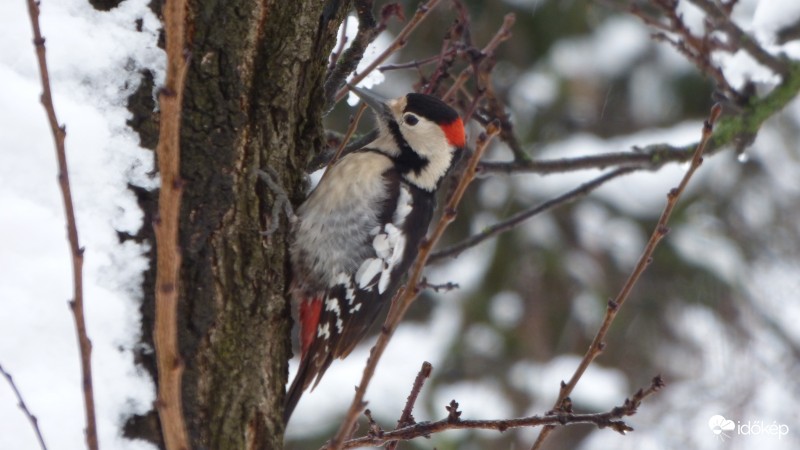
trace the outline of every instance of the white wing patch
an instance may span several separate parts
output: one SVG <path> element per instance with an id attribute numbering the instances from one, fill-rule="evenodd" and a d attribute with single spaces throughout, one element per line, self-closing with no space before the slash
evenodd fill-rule
<path id="1" fill-rule="evenodd" d="M 395 267 L 400 261 L 405 250 L 406 238 L 400 230 L 391 224 L 386 225 L 387 239 L 391 252 L 387 252 L 383 257 L 384 267 L 379 281 L 378 288 L 380 294 L 385 293 L 391 278 L 391 274 Z"/>
<path id="2" fill-rule="evenodd" d="M 345 297 L 344 299 L 349 307 L 347 310 L 348 314 L 352 314 L 360 310 L 362 306 L 360 302 L 356 302 L 356 286 L 351 278 L 344 272 L 340 272 L 337 276 L 333 277 L 328 289 L 330 289 L 341 285 L 344 289 Z M 341 331 L 341 326 L 342 322 L 340 318 L 341 314 L 340 315 L 341 310 L 338 303 L 335 305 L 327 306 L 329 302 L 336 302 L 335 298 L 328 298 L 326 301 L 326 310 L 335 311 L 337 315 L 337 328 Z"/>
<path id="3" fill-rule="evenodd" d="M 376 257 L 364 260 L 358 269 L 355 278 L 359 288 L 365 290 L 369 290 L 377 284 L 379 294 L 383 294 L 388 288 L 394 269 L 401 260 L 405 251 L 406 243 L 406 238 L 401 229 L 412 209 L 412 197 L 407 187 L 401 185 L 396 209 L 392 217 L 392 221 L 381 228 L 377 227 L 370 231 L 370 235 L 374 236 L 372 244 Z"/>
<path id="4" fill-rule="evenodd" d="M 336 327 L 339 334 L 343 331 L 343 326 L 342 313 L 340 308 L 338 299 L 334 297 L 327 297 L 325 303 L 325 307 L 327 311 L 332 311 L 336 316 Z"/>
<path id="5" fill-rule="evenodd" d="M 330 334 L 329 325 L 326 321 L 326 323 L 322 324 L 319 325 L 317 331 L 317 337 L 321 337 L 326 340 L 330 338 Z"/>
<path id="6" fill-rule="evenodd" d="M 407 216 L 412 210 L 412 197 L 407 187 L 401 184 L 398 201 L 397 208 L 393 216 L 393 223 L 400 227 L 404 225 Z"/>
<path id="7" fill-rule="evenodd" d="M 381 259 L 377 258 L 369 258 L 364 261 L 359 268 L 356 274 L 356 278 L 358 285 L 361 289 L 368 289 L 371 285 L 372 280 L 383 270 L 383 264 Z M 376 239 L 381 236 L 379 234 Z"/>

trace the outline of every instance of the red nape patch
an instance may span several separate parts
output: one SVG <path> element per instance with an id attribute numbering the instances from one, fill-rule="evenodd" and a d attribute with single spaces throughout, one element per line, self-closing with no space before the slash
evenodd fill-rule
<path id="1" fill-rule="evenodd" d="M 299 312 L 301 327 L 300 333 L 301 341 L 301 357 L 305 357 L 310 346 L 314 339 L 319 321 L 322 307 L 322 303 L 321 298 L 314 298 L 309 300 L 303 300 L 300 305 Z"/>
<path id="2" fill-rule="evenodd" d="M 466 143 L 465 132 L 464 126 L 462 120 L 459 118 L 448 124 L 443 125 L 442 128 L 449 142 L 454 146 L 458 148 L 464 148 Z"/>

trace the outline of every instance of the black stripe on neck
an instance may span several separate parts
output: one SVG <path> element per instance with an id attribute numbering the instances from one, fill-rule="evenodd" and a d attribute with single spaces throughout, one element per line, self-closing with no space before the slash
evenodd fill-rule
<path id="1" fill-rule="evenodd" d="M 387 124 L 400 151 L 399 155 L 393 158 L 401 174 L 402 173 L 414 172 L 418 175 L 429 164 L 429 160 L 424 158 L 414 151 L 402 135 L 397 122 L 392 120 Z"/>

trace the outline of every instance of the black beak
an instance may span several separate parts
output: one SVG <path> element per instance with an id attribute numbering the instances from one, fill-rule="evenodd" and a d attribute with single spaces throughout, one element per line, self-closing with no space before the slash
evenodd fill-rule
<path id="1" fill-rule="evenodd" d="M 391 120 L 393 117 L 388 105 L 389 100 L 369 90 L 359 88 L 348 84 L 348 88 L 369 106 L 377 115 L 381 119 L 387 121 Z"/>

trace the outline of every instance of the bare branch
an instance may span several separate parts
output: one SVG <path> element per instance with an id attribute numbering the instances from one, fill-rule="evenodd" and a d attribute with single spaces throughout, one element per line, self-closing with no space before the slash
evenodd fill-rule
<path id="1" fill-rule="evenodd" d="M 546 174 L 559 173 L 591 169 L 604 169 L 610 167 L 626 167 L 638 169 L 654 170 L 660 168 L 663 164 L 673 162 L 685 162 L 691 159 L 694 147 L 675 147 L 665 144 L 656 144 L 647 147 L 637 148 L 630 152 L 616 152 L 570 158 L 563 158 L 547 160 L 521 160 L 481 162 L 478 169 L 481 175 L 495 174 L 530 173 Z M 721 146 L 716 146 L 715 151 L 719 150 Z"/>
<path id="2" fill-rule="evenodd" d="M 397 429 L 412 425 L 416 423 L 412 414 L 413 409 L 417 399 L 426 379 L 430 377 L 432 370 L 432 366 L 428 361 L 424 362 L 413 383 L 411 392 L 407 398 L 407 401 L 400 418 L 397 423 Z M 396 450 L 399 441 L 389 441 L 386 446 L 386 450 Z"/>
<path id="3" fill-rule="evenodd" d="M 13 380 L 12 376 L 0 365 L 0 372 L 7 381 L 14 393 L 18 401 L 18 405 L 30 423 L 36 436 L 41 449 L 48 450 L 41 432 L 38 426 L 38 420 L 30 411 L 25 403 L 19 390 Z"/>
<path id="4" fill-rule="evenodd" d="M 396 328 L 411 304 L 416 299 L 418 292 L 418 284 L 432 248 L 441 237 L 446 229 L 456 216 L 457 207 L 467 187 L 475 177 L 477 164 L 491 139 L 499 133 L 499 125 L 491 124 L 479 137 L 475 145 L 475 149 L 469 160 L 468 165 L 452 195 L 450 196 L 439 221 L 431 234 L 421 245 L 405 286 L 398 291 L 392 302 L 380 335 L 375 345 L 372 349 L 353 400 L 337 433 L 327 446 L 331 449 L 341 449 L 342 444 L 348 437 L 360 413 L 365 406 L 364 397 L 367 388 L 374 374 L 375 369 Z"/>
<path id="5" fill-rule="evenodd" d="M 634 429 L 619 419 L 636 414 L 642 401 L 662 388 L 664 383 L 660 376 L 655 376 L 652 381 L 650 386 L 644 389 L 639 389 L 631 398 L 624 401 L 623 405 L 616 407 L 605 413 L 587 414 L 577 414 L 570 411 L 553 411 L 543 416 L 531 416 L 513 419 L 491 420 L 466 420 L 460 418 L 462 412 L 458 410 L 458 403 L 454 400 L 446 407 L 449 416 L 439 421 L 419 423 L 392 431 L 383 431 L 379 433 L 370 433 L 363 437 L 347 441 L 342 448 L 347 449 L 382 445 L 393 440 L 409 440 L 421 437 L 427 437 L 432 434 L 455 429 L 472 429 L 495 430 L 501 432 L 515 428 L 541 426 L 552 427 L 579 424 L 592 424 L 600 428 L 610 428 L 624 435 Z"/>
<path id="6" fill-rule="evenodd" d="M 493 225 L 459 243 L 433 253 L 428 262 L 434 262 L 449 257 L 456 257 L 464 251 L 475 246 L 492 237 L 515 228 L 534 216 L 554 208 L 560 205 L 569 203 L 587 195 L 592 191 L 611 180 L 634 171 L 636 169 L 628 167 L 614 170 L 561 195 L 546 201 L 531 208 L 520 212 L 503 221 Z"/>
<path id="7" fill-rule="evenodd" d="M 731 39 L 734 47 L 743 49 L 762 65 L 769 68 L 777 74 L 785 77 L 789 71 L 789 67 L 786 61 L 772 55 L 762 48 L 753 37 L 744 32 L 730 17 L 730 11 L 726 11 L 723 7 L 716 2 L 707 0 L 689 0 L 695 5 L 706 13 L 713 23 L 729 35 Z"/>
<path id="8" fill-rule="evenodd" d="M 559 408 L 575 387 L 587 368 L 602 352 L 605 346 L 605 337 L 620 309 L 628 299 L 633 288 L 652 260 L 652 256 L 660 241 L 665 237 L 669 230 L 667 225 L 670 217 L 681 195 L 695 172 L 701 165 L 705 148 L 711 137 L 713 130 L 713 126 L 721 114 L 721 106 L 716 104 L 712 107 L 708 118 L 704 123 L 701 140 L 696 149 L 689 167 L 677 187 L 670 190 L 667 196 L 667 202 L 646 246 L 643 252 L 629 277 L 616 297 L 608 303 L 603 321 L 587 351 L 570 379 L 568 383 L 562 383 L 554 408 Z M 546 438 L 552 430 L 553 426 L 546 426 L 540 433 L 531 450 L 539 449 Z"/>
<path id="9" fill-rule="evenodd" d="M 459 284 L 451 282 L 449 282 L 438 284 L 429 283 L 427 278 L 423 278 L 420 282 L 418 286 L 419 290 L 430 289 L 436 292 L 445 292 L 457 289 L 459 288 Z M 431 257 L 435 256 L 432 253 Z"/>
<path id="10" fill-rule="evenodd" d="M 190 448 L 188 436 L 183 416 L 181 389 L 184 364 L 178 349 L 177 310 L 179 298 L 179 275 L 181 264 L 181 254 L 179 244 L 179 225 L 183 182 L 180 177 L 180 134 L 181 112 L 185 78 L 188 67 L 188 57 L 185 46 L 187 5 L 185 0 L 174 0 L 165 3 L 163 9 L 167 59 L 167 71 L 165 85 L 159 92 L 159 104 L 161 115 L 159 138 L 156 153 L 161 180 L 158 203 L 158 215 L 154 220 L 157 259 L 156 276 L 154 340 L 158 374 L 158 397 L 156 403 L 165 445 L 168 450 L 185 450 Z"/>
<path id="11" fill-rule="evenodd" d="M 40 28 L 38 3 L 34 0 L 27 0 L 28 10 L 34 37 L 33 41 L 35 48 L 43 91 L 41 101 L 46 112 L 54 140 L 59 172 L 58 178 L 66 215 L 68 241 L 70 245 L 73 277 L 73 298 L 69 303 L 75 322 L 81 360 L 82 382 L 86 421 L 86 435 L 87 447 L 91 450 L 96 450 L 98 446 L 91 362 L 92 345 L 86 330 L 83 297 L 83 280 L 82 273 L 84 249 L 80 245 L 73 203 L 65 146 L 66 130 L 65 126 L 59 125 L 53 102 L 46 58 L 45 40 L 42 36 Z"/>
<path id="12" fill-rule="evenodd" d="M 419 68 L 425 65 L 440 61 L 443 56 L 443 54 L 438 54 L 430 57 L 405 63 L 383 65 L 377 68 L 379 71 L 383 72 L 406 69 Z M 444 56 L 452 56 L 456 54 L 456 49 L 452 48 L 448 48 L 444 53 Z"/>
<path id="13" fill-rule="evenodd" d="M 487 44 L 480 53 L 481 61 L 478 63 L 480 64 L 494 54 L 494 52 L 500 44 L 511 37 L 511 28 L 515 22 L 516 18 L 513 12 L 505 15 L 503 23 L 491 40 Z M 459 74 L 453 84 L 442 97 L 444 101 L 452 101 L 455 94 L 471 76 L 475 73 L 476 67 L 471 65 L 464 69 Z"/>
<path id="14" fill-rule="evenodd" d="M 444 36 L 442 44 L 442 49 L 439 54 L 435 56 L 437 63 L 435 69 L 428 79 L 422 77 L 418 84 L 424 93 L 431 94 L 438 91 L 440 85 L 443 80 L 449 77 L 449 72 L 456 60 L 456 56 L 462 56 L 469 55 L 473 48 L 471 44 L 469 13 L 461 0 L 451 0 L 452 6 L 456 13 L 456 17 Z"/>
<path id="15" fill-rule="evenodd" d="M 338 44 L 335 50 L 331 54 L 328 69 L 329 74 L 333 71 L 337 64 L 343 52 L 348 41 L 347 32 L 348 21 L 350 16 L 346 15 L 343 20 L 341 27 L 340 33 L 338 39 Z"/>
<path id="16" fill-rule="evenodd" d="M 420 5 L 414 15 L 406 25 L 399 33 L 393 42 L 366 68 L 361 73 L 355 74 L 350 83 L 356 85 L 360 82 L 370 73 L 383 63 L 391 55 L 406 45 L 408 37 L 421 22 L 427 17 L 429 12 L 435 7 L 439 0 L 429 0 L 425 3 Z M 338 102 L 347 94 L 348 90 L 346 87 L 339 89 L 333 101 Z"/>
<path id="17" fill-rule="evenodd" d="M 777 31 L 777 42 L 782 45 L 792 41 L 800 39 L 800 19 L 798 21 L 783 28 Z"/>
<path id="18" fill-rule="evenodd" d="M 363 57 L 365 50 L 386 27 L 386 21 L 382 20 L 380 24 L 376 24 L 372 11 L 374 0 L 356 0 L 355 4 L 359 25 L 357 33 L 351 45 L 343 53 L 341 49 L 344 45 L 346 37 L 346 18 L 343 28 L 339 51 L 332 56 L 332 67 L 327 75 L 324 86 L 325 104 L 324 111 L 328 110 L 333 106 L 336 92 L 344 86 L 347 76 L 355 70 Z"/>
<path id="19" fill-rule="evenodd" d="M 336 152 L 327 164 L 327 168 L 331 166 L 341 157 L 345 150 L 350 139 L 358 126 L 358 125 L 363 114 L 367 107 L 366 103 L 361 102 L 354 116 L 351 117 L 350 124 L 338 147 Z M 328 174 L 328 169 L 323 174 L 322 179 Z"/>
<path id="20" fill-rule="evenodd" d="M 548 160 L 517 160 L 497 162 L 480 162 L 479 169 L 481 175 L 493 174 L 532 173 L 547 174 L 590 169 L 603 169 L 609 167 L 634 167 L 638 170 L 655 170 L 667 163 L 684 163 L 691 160 L 698 143 L 677 147 L 666 144 L 655 144 L 642 147 L 636 147 L 630 152 L 618 152 L 579 157 Z M 716 131 L 706 144 L 704 154 L 708 156 L 719 152 L 729 146 L 741 151 L 751 143 L 766 120 L 782 109 L 800 93 L 800 64 L 795 63 L 790 65 L 790 73 L 775 88 L 762 98 L 753 97 L 735 113 L 721 117 L 715 127 Z"/>
<path id="21" fill-rule="evenodd" d="M 686 57 L 690 62 L 694 63 L 701 72 L 713 78 L 716 82 L 719 89 L 737 103 L 744 103 L 745 97 L 730 85 L 720 68 L 712 62 L 711 54 L 715 50 L 729 50 L 723 43 L 709 35 L 709 29 L 703 37 L 695 37 L 683 21 L 683 16 L 677 12 L 678 1 L 670 0 L 655 0 L 654 5 L 664 13 L 666 22 L 650 15 L 636 4 L 631 4 L 628 9 L 631 14 L 638 17 L 645 23 L 659 30 L 652 36 L 657 40 L 667 42 Z"/>

